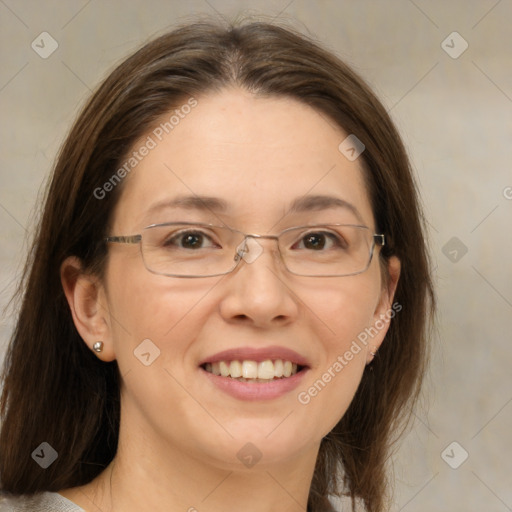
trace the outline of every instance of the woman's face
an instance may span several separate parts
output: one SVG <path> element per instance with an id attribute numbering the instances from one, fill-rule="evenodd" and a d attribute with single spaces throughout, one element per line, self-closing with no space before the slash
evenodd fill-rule
<path id="1" fill-rule="evenodd" d="M 384 287 L 377 252 L 365 273 L 346 277 L 303 277 L 289 273 L 279 260 L 275 239 L 257 240 L 263 250 L 252 262 L 242 261 L 232 273 L 217 277 L 177 278 L 151 273 L 146 269 L 138 245 L 110 243 L 105 282 L 105 357 L 117 358 L 122 378 L 122 427 L 196 458 L 225 468 L 242 467 L 252 455 L 261 464 L 283 461 L 317 450 L 321 440 L 340 420 L 352 400 L 371 352 L 382 340 L 388 325 L 380 315 L 389 317 L 392 297 Z M 273 235 L 287 228 L 309 224 L 365 224 L 375 233 L 375 222 L 364 183 L 360 159 L 350 161 L 337 148 L 347 136 L 324 116 L 302 103 L 281 97 L 261 98 L 233 89 L 196 98 L 198 105 L 183 110 L 171 129 L 148 132 L 132 149 L 137 152 L 144 143 L 150 148 L 126 178 L 115 212 L 110 235 L 133 235 L 152 224 L 179 221 L 224 224 L 247 233 Z M 251 372 L 257 362 L 279 359 L 297 362 L 306 367 L 294 377 L 264 382 L 242 382 L 210 373 L 204 363 L 240 361 L 240 369 Z M 306 200 L 312 196 L 324 196 L 341 200 L 337 205 Z M 215 203 L 196 200 L 205 196 L 225 203 L 225 209 L 217 209 Z M 164 204 L 188 197 L 175 206 Z M 290 208 L 298 200 L 305 208 Z M 169 121 L 172 111 L 161 122 Z M 267 362 L 262 367 L 273 371 Z"/>

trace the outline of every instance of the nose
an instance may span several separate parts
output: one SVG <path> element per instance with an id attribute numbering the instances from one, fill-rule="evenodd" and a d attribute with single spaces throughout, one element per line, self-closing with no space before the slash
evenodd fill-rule
<path id="1" fill-rule="evenodd" d="M 291 288 L 290 278 L 280 258 L 276 240 L 271 237 L 261 237 L 257 238 L 249 236 L 237 249 L 237 257 L 242 259 L 239 264 L 232 273 L 226 276 L 224 293 L 220 306 L 220 313 L 227 322 L 242 322 L 257 327 L 267 327 L 287 324 L 297 319 L 299 314 L 299 303 Z"/>

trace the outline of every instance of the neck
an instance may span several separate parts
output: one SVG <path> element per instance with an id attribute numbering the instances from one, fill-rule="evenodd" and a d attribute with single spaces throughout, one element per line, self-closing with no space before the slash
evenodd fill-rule
<path id="1" fill-rule="evenodd" d="M 150 429 L 143 429 L 121 422 L 117 452 L 115 458 L 105 470 L 90 483 L 61 493 L 89 512 L 132 512 L 143 510 L 151 510 L 155 512 L 224 512 L 228 509 L 249 512 L 305 512 L 319 445 L 312 446 L 302 452 L 271 464 L 258 463 L 249 468 L 238 462 L 214 461 L 185 452 L 179 445 L 155 439 L 155 433 L 149 434 Z"/>

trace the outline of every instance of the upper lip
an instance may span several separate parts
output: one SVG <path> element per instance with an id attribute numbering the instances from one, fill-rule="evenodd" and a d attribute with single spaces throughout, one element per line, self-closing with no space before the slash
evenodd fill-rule
<path id="1" fill-rule="evenodd" d="M 206 363 L 210 363 L 222 361 L 239 361 L 248 360 L 257 362 L 261 362 L 267 360 L 287 360 L 300 366 L 309 366 L 308 360 L 293 350 L 285 347 L 275 346 L 270 346 L 262 348 L 241 347 L 225 350 L 204 358 L 199 364 L 200 366 Z"/>

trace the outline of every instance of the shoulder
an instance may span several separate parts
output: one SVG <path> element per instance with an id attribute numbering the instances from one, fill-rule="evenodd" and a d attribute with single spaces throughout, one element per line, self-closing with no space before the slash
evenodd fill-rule
<path id="1" fill-rule="evenodd" d="M 0 512 L 84 512 L 84 510 L 69 500 L 57 493 L 53 492 L 42 492 L 31 495 L 26 495 L 16 496 L 0 493 Z"/>

